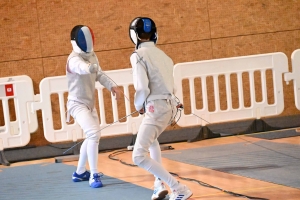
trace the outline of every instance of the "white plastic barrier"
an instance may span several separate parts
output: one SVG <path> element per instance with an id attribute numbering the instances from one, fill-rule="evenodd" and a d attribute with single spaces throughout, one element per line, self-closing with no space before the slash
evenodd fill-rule
<path id="1" fill-rule="evenodd" d="M 36 102 L 32 103 L 32 111 L 42 109 L 42 116 L 44 131 L 44 135 L 46 139 L 50 142 L 76 141 L 85 137 L 80 127 L 77 123 L 71 124 L 66 124 L 66 114 L 64 94 L 68 91 L 67 82 L 66 76 L 59 76 L 55 77 L 51 77 L 45 78 L 41 81 L 40 86 L 40 102 Z M 101 136 L 107 136 L 124 134 L 131 133 L 135 134 L 137 131 L 142 119 L 142 116 L 132 117 L 134 116 L 128 116 L 125 122 L 119 122 L 115 123 L 111 126 L 106 122 L 105 113 L 105 109 L 103 95 L 103 91 L 104 87 L 97 81 L 96 86 L 98 94 L 100 113 L 100 118 L 101 122 L 100 125 L 101 129 L 104 128 L 101 132 Z M 106 71 L 106 75 L 116 82 L 118 86 L 123 86 L 125 96 L 129 97 L 129 86 L 134 84 L 133 83 L 132 73 L 131 69 L 124 69 L 120 70 Z M 58 94 L 59 99 L 59 103 L 61 123 L 61 129 L 55 130 L 53 126 L 53 119 L 51 103 L 51 94 Z M 113 118 L 114 122 L 125 116 L 119 116 L 117 108 L 117 101 L 112 97 L 112 110 Z M 128 115 L 136 109 L 130 109 L 130 101 L 124 98 L 125 103 L 126 115 Z"/>
<path id="2" fill-rule="evenodd" d="M 177 89 L 176 95 L 183 103 L 183 94 L 182 81 L 188 78 L 190 90 L 190 96 L 191 114 L 182 114 L 181 118 L 177 124 L 183 127 L 198 125 L 236 120 L 265 117 L 280 114 L 284 108 L 282 74 L 286 72 L 285 77 L 286 81 L 293 79 L 296 86 L 299 88 L 300 81 L 296 82 L 296 75 L 300 71 L 294 67 L 299 65 L 299 60 L 293 59 L 293 69 L 293 73 L 288 73 L 288 65 L 287 58 L 283 52 L 257 55 L 202 61 L 176 64 L 174 68 L 174 73 L 175 85 Z M 49 77 L 44 79 L 40 82 L 40 94 L 34 97 L 32 82 L 28 76 L 19 76 L 10 78 L 0 78 L 0 97 L 2 101 L 5 122 L 5 126 L 0 126 L 0 149 L 23 146 L 29 142 L 30 138 L 30 133 L 34 132 L 38 127 L 36 114 L 36 110 L 42 110 L 42 118 L 45 138 L 50 142 L 76 141 L 85 137 L 81 129 L 77 123 L 70 124 L 66 123 L 66 114 L 64 94 L 67 93 L 67 81 L 66 76 Z M 103 95 L 103 86 L 96 82 L 96 87 L 98 95 L 101 121 L 100 127 L 105 129 L 101 131 L 103 136 L 117 135 L 131 133 L 136 133 L 142 120 L 142 116 L 128 116 L 125 122 L 119 122 L 115 123 L 111 126 L 106 122 L 105 109 Z M 131 69 L 123 69 L 121 70 L 107 71 L 106 74 L 115 81 L 118 85 L 123 87 L 125 95 L 129 98 L 129 86 L 133 85 Z M 55 131 L 51 102 L 51 94 L 57 94 L 61 124 L 61 129 Z M 249 73 L 249 78 L 251 106 L 245 108 L 243 95 L 242 76 L 243 73 Z M 231 74 L 236 74 L 237 79 L 239 108 L 232 108 L 230 81 Z M 266 76 L 265 72 L 271 69 L 273 77 L 274 97 L 274 103 L 268 105 L 266 90 L 267 92 Z M 206 91 L 206 78 L 210 76 L 213 78 L 213 82 L 215 110 L 209 112 L 208 105 L 208 95 Z M 226 95 L 227 107 L 225 111 L 220 108 L 220 100 L 218 78 L 221 74 L 225 77 Z M 203 102 L 203 108 L 197 110 L 194 82 L 195 78 L 200 78 Z M 254 72 L 261 72 L 261 79 L 262 101 L 258 102 L 255 99 Z M 8 99 L 14 99 L 16 114 L 16 121 L 10 121 Z M 112 96 L 112 114 L 114 123 L 123 117 L 118 114 L 117 102 Z M 125 112 L 127 116 L 136 109 L 131 109 L 129 100 L 124 98 Z M 299 57 L 299 51 L 295 51 L 292 57 Z M 36 101 L 36 97 L 40 97 L 39 102 Z M 300 98 L 297 97 L 297 103 Z"/>
<path id="3" fill-rule="evenodd" d="M 30 134 L 36 131 L 38 127 L 37 118 L 36 112 L 30 112 L 30 106 L 31 102 L 33 102 L 35 98 L 33 90 L 33 86 L 31 78 L 25 75 L 19 76 L 0 78 L 0 99 L 2 102 L 2 106 L 4 122 L 4 126 L 0 126 L 0 150 L 8 148 L 18 147 L 25 146 L 30 140 Z M 13 99 L 15 109 L 16 121 L 11 121 L 9 102 L 10 99 Z"/>
<path id="4" fill-rule="evenodd" d="M 181 118 L 178 123 L 178 125 L 184 127 L 189 126 L 200 125 L 204 126 L 208 123 L 216 123 L 228 121 L 265 117 L 266 116 L 278 115 L 283 111 L 284 107 L 283 87 L 282 74 L 288 71 L 288 61 L 286 55 L 280 52 L 275 53 L 237 57 L 211 60 L 176 64 L 174 70 L 175 85 L 177 90 L 175 95 L 183 102 L 183 95 L 182 80 L 188 79 L 190 90 L 190 94 L 191 114 L 182 114 Z M 218 78 L 221 74 L 225 76 L 226 93 L 227 109 L 222 111 L 220 108 L 220 100 Z M 242 73 L 248 73 L 249 75 L 251 106 L 245 107 L 244 102 L 244 98 L 242 82 Z M 213 78 L 213 84 L 215 104 L 215 111 L 209 111 L 208 106 L 208 95 L 206 89 L 207 84 L 205 79 L 209 76 Z M 272 70 L 273 77 L 274 97 L 274 104 L 268 104 L 267 97 L 266 70 Z M 238 94 L 239 104 L 237 108 L 233 108 L 231 99 L 232 95 L 230 83 L 230 75 L 236 74 L 237 80 Z M 200 78 L 201 80 L 203 103 L 203 107 L 200 109 L 196 109 L 195 90 L 194 82 L 195 78 Z M 258 72 L 261 72 L 261 79 L 262 101 L 258 103 L 255 99 L 254 72 Z"/>
<path id="5" fill-rule="evenodd" d="M 293 81 L 294 91 L 295 103 L 298 110 L 300 110 L 300 49 L 298 49 L 294 51 L 291 56 L 292 68 L 292 72 L 286 73 L 284 75 L 284 79 L 287 83 L 288 84 L 291 80 Z"/>

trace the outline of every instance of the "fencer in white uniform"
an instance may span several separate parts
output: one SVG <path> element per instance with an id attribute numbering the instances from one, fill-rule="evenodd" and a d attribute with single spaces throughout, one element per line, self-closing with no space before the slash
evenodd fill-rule
<path id="1" fill-rule="evenodd" d="M 132 155 L 133 161 L 138 166 L 147 170 L 155 176 L 154 187 L 154 191 L 151 199 L 164 199 L 168 192 L 163 182 L 165 182 L 171 189 L 172 193 L 169 200 L 175 200 L 179 198 L 183 200 L 188 199 L 192 194 L 188 187 L 178 182 L 162 165 L 161 152 L 160 146 L 157 139 L 160 135 L 171 122 L 173 118 L 175 105 L 174 96 L 173 63 L 172 59 L 156 46 L 157 38 L 157 33 L 155 24 L 152 19 L 144 17 L 137 17 L 131 23 L 129 29 L 129 34 L 132 41 L 136 46 L 136 50 L 131 55 L 130 60 L 133 71 L 133 79 L 135 91 L 134 103 L 136 110 L 145 115 L 139 128 Z M 150 157 L 147 155 L 150 151 Z"/>
<path id="2" fill-rule="evenodd" d="M 76 170 L 71 177 L 74 182 L 86 181 L 89 180 L 89 185 L 94 188 L 102 187 L 101 176 L 97 169 L 98 161 L 98 149 L 100 137 L 100 128 L 98 115 L 94 105 L 95 101 L 94 97 L 95 91 L 95 82 L 98 81 L 106 88 L 112 92 L 116 97 L 118 99 L 120 95 L 119 91 L 113 81 L 108 78 L 101 70 L 97 57 L 93 50 L 94 42 L 94 36 L 92 31 L 88 26 L 78 25 L 71 30 L 71 42 L 73 49 L 67 60 L 66 68 L 66 72 L 68 83 L 68 97 L 67 108 L 68 112 L 76 121 L 80 126 L 87 137 L 81 145 L 78 165 Z M 86 170 L 85 166 L 87 161 L 88 161 L 90 172 Z"/>

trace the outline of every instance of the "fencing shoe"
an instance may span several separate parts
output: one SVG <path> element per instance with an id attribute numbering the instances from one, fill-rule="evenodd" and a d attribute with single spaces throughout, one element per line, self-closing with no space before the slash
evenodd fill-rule
<path id="1" fill-rule="evenodd" d="M 75 172 L 73 173 L 72 178 L 73 182 L 78 182 L 85 181 L 89 180 L 90 176 L 90 172 L 88 171 L 83 172 L 85 173 L 80 174 L 80 175 Z"/>
<path id="2" fill-rule="evenodd" d="M 191 190 L 185 185 L 180 184 L 177 189 L 173 190 L 172 194 L 170 196 L 169 200 L 185 200 L 192 196 L 193 194 Z"/>
<path id="3" fill-rule="evenodd" d="M 164 184 L 160 179 L 156 179 L 154 183 L 154 190 L 153 194 L 151 198 L 153 200 L 159 200 L 164 199 L 167 194 L 168 194 L 168 190 L 166 188 Z"/>
<path id="4" fill-rule="evenodd" d="M 100 178 L 101 177 L 104 175 L 101 173 L 94 173 L 93 176 L 90 177 L 89 182 L 90 187 L 95 188 L 99 188 L 103 186 L 103 185 Z"/>

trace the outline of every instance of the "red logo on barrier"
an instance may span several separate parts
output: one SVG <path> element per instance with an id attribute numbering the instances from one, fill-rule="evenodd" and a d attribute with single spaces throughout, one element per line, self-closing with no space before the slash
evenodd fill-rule
<path id="1" fill-rule="evenodd" d="M 5 85 L 5 92 L 6 96 L 14 96 L 13 85 L 14 84 L 7 84 L 9 85 Z"/>

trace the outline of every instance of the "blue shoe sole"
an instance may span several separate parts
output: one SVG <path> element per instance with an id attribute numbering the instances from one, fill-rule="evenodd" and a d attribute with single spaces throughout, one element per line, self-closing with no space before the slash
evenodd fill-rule
<path id="1" fill-rule="evenodd" d="M 73 182 L 79 182 L 84 181 L 88 181 L 90 179 L 83 179 L 74 177 L 73 179 L 72 177 Z"/>
<path id="2" fill-rule="evenodd" d="M 103 185 L 100 181 L 100 184 L 99 182 L 95 183 L 95 182 L 89 186 L 93 188 L 98 188 L 103 187 Z"/>

